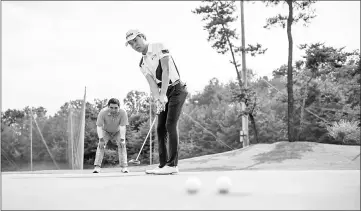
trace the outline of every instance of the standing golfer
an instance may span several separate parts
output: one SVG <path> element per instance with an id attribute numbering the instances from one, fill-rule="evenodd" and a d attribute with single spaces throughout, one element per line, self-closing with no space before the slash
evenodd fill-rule
<path id="1" fill-rule="evenodd" d="M 177 124 L 179 119 L 184 102 L 188 93 L 185 84 L 180 80 L 180 76 L 178 70 L 168 49 L 161 43 L 147 43 L 145 35 L 137 30 L 129 30 L 126 34 L 126 46 L 129 44 L 134 50 L 142 54 L 142 56 L 139 65 L 141 71 L 148 81 L 152 95 L 157 102 L 158 107 L 162 108 L 158 116 L 157 134 L 159 147 L 158 151 L 160 164 L 157 168 L 151 170 L 147 170 L 146 173 L 155 174 L 171 174 L 178 173 L 178 161 L 179 141 Z M 167 151 L 166 144 L 168 139 L 169 143 L 169 155 L 167 155 Z"/>
<path id="2" fill-rule="evenodd" d="M 128 119 L 126 111 L 120 107 L 120 103 L 118 99 L 112 98 L 108 102 L 107 107 L 103 108 L 98 115 L 96 124 L 97 126 L 97 132 L 99 139 L 98 147 L 97 148 L 95 161 L 94 163 L 95 167 L 93 173 L 99 173 L 103 158 L 104 154 L 104 151 L 108 141 L 115 141 L 118 147 L 119 163 L 122 169 L 120 170 L 124 173 L 128 173 L 127 166 L 127 155 L 125 139 L 126 129 L 126 125 L 128 125 Z"/>

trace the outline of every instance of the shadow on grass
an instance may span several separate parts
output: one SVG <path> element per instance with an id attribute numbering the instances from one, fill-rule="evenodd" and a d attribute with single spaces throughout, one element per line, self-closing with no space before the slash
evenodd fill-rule
<path id="1" fill-rule="evenodd" d="M 187 172 L 201 172 L 206 171 L 204 172 L 215 171 L 228 171 L 237 170 L 237 168 L 229 166 L 216 166 L 214 167 L 199 167 L 189 168 L 185 167 L 181 169 L 182 171 Z"/>
<path id="2" fill-rule="evenodd" d="M 313 151 L 311 144 L 307 142 L 292 142 L 294 143 L 286 142 L 281 142 L 277 144 L 276 144 L 275 148 L 271 151 L 264 153 L 259 154 L 254 156 L 255 162 L 256 160 L 258 164 L 265 163 L 277 163 L 290 159 L 301 159 L 304 153 Z"/>
<path id="3" fill-rule="evenodd" d="M 204 155 L 208 157 L 206 157 L 198 156 L 194 158 L 189 158 L 186 160 L 181 162 L 192 164 L 204 164 L 208 163 L 212 161 L 216 161 L 233 158 L 241 153 L 245 152 L 251 149 L 250 148 L 250 147 L 246 148 L 242 148 L 231 151 L 222 152 L 220 153 L 208 154 Z"/>
<path id="4" fill-rule="evenodd" d="M 190 168 L 185 167 L 183 171 L 217 171 L 240 170 L 246 170 L 257 169 L 257 166 L 266 163 L 280 163 L 286 160 L 293 159 L 301 159 L 304 153 L 309 152 L 313 152 L 313 147 L 312 143 L 306 142 L 279 142 L 274 144 L 276 145 L 273 150 L 267 152 L 254 155 L 250 161 L 250 165 L 246 166 L 242 165 L 243 166 L 215 166 L 209 167 L 201 166 Z M 187 163 L 192 164 L 204 164 L 209 162 L 213 160 L 218 160 L 219 158 L 217 154 L 214 156 L 209 157 L 206 159 L 201 159 L 197 160 L 187 161 Z M 235 155 L 240 153 L 239 151 L 237 152 L 232 152 L 232 154 L 228 154 L 228 158 Z M 227 159 L 224 154 L 222 155 L 226 162 Z"/>
<path id="5" fill-rule="evenodd" d="M 214 171 L 225 171 L 242 170 L 249 170 L 254 169 L 252 168 L 262 163 L 260 162 L 258 162 L 251 165 L 245 167 L 231 166 L 221 166 L 215 167 L 217 166 L 211 167 L 204 167 L 190 168 L 184 167 L 186 168 L 182 168 L 182 171 L 189 172 L 198 172 L 207 171 L 205 172 Z"/>

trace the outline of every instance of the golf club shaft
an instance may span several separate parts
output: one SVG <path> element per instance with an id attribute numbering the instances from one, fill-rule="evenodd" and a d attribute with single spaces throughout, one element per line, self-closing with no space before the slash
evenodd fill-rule
<path id="1" fill-rule="evenodd" d="M 149 135 L 156 120 L 156 118 L 154 118 L 153 122 L 150 128 L 146 137 L 140 150 L 136 159 L 136 161 L 137 161 L 144 146 Z"/>

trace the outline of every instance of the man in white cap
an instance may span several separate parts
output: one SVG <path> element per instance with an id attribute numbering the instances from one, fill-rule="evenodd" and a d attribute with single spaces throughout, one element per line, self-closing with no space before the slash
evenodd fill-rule
<path id="1" fill-rule="evenodd" d="M 188 94 L 185 84 L 180 80 L 180 76 L 177 68 L 168 48 L 167 48 L 161 43 L 148 43 L 146 40 L 146 36 L 138 30 L 129 30 L 126 34 L 126 41 L 125 46 L 129 45 L 136 51 L 142 54 L 142 56 L 139 65 L 141 71 L 147 80 L 150 87 L 151 93 L 157 103 L 157 107 L 161 108 L 158 117 L 157 133 L 158 139 L 159 166 L 156 169 L 146 170 L 146 173 L 151 174 L 174 174 L 179 172 L 178 165 L 178 161 L 179 141 L 177 124 L 180 116 L 183 105 Z M 169 156 L 166 147 L 167 139 L 169 143 Z"/>

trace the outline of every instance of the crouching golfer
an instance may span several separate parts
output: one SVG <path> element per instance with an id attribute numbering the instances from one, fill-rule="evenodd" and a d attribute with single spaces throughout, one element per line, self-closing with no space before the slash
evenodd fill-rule
<path id="1" fill-rule="evenodd" d="M 121 172 L 128 173 L 127 164 L 127 155 L 125 139 L 126 131 L 126 125 L 128 125 L 128 119 L 126 111 L 120 107 L 120 103 L 118 99 L 112 98 L 108 101 L 107 107 L 103 108 L 99 113 L 97 119 L 96 126 L 97 124 L 97 132 L 99 139 L 97 148 L 95 161 L 94 163 L 95 167 L 93 173 L 99 173 L 100 171 L 106 145 L 107 145 L 108 141 L 115 141 L 118 147 L 119 164 L 121 168 Z"/>

